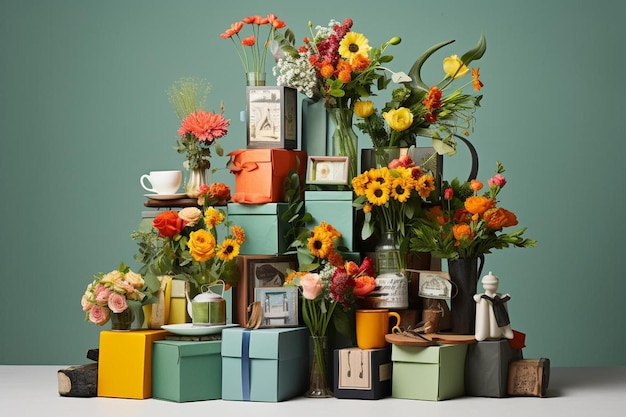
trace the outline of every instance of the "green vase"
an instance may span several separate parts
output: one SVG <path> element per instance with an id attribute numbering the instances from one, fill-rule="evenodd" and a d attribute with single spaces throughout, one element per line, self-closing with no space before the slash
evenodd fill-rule
<path id="1" fill-rule="evenodd" d="M 134 320 L 134 314 L 130 307 L 120 313 L 111 313 L 110 317 L 111 323 L 111 329 L 115 331 L 127 331 L 131 329 L 132 324 Z"/>

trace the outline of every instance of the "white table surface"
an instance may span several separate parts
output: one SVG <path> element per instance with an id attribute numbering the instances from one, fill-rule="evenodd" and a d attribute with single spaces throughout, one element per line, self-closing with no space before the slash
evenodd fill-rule
<path id="1" fill-rule="evenodd" d="M 333 416 L 352 417 L 435 416 L 495 416 L 497 411 L 502 411 L 501 417 L 582 416 L 602 417 L 626 415 L 626 367 L 610 368 L 552 368 L 547 396 L 543 398 L 531 397 L 491 398 L 465 397 L 437 402 L 388 398 L 379 400 L 314 399 L 298 398 L 279 403 L 269 403 L 213 400 L 196 402 L 180 403 L 154 399 L 137 400 L 133 399 L 61 397 L 58 393 L 57 371 L 67 366 L 21 366 L 5 365 L 0 367 L 0 415 L 4 417 L 24 416 L 105 417 L 127 416 L 132 417 L 190 416 L 231 417 L 247 416 L 252 417 L 282 417 Z"/>

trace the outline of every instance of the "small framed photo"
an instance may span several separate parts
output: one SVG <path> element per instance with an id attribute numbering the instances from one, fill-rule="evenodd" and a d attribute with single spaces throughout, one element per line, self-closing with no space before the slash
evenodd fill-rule
<path id="1" fill-rule="evenodd" d="M 248 260 L 248 264 L 246 269 L 248 273 L 248 299 L 250 303 L 255 298 L 255 288 L 275 287 L 279 287 L 283 285 L 287 276 L 291 270 L 296 270 L 297 266 L 297 258 L 294 256 L 268 256 L 252 258 Z"/>
<path id="2" fill-rule="evenodd" d="M 293 327 L 298 326 L 298 287 L 260 287 L 255 289 L 255 301 L 260 302 L 263 316 L 260 327 L 262 328 L 273 327 Z"/>
<path id="3" fill-rule="evenodd" d="M 281 86 L 248 86 L 247 91 L 247 148 L 271 148 L 296 149 L 297 145 L 297 90 L 289 87 Z"/>
<path id="4" fill-rule="evenodd" d="M 348 184 L 348 174 L 349 160 L 347 156 L 311 156 L 308 158 L 307 177 L 306 184 L 325 184 L 344 185 Z"/>

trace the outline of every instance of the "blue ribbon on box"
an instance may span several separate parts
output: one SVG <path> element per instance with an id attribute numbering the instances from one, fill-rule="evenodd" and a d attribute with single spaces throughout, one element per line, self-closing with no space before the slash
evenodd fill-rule
<path id="1" fill-rule="evenodd" d="M 242 396 L 244 401 L 250 401 L 251 378 L 251 374 L 250 369 L 251 366 L 249 354 L 250 340 L 250 329 L 245 328 L 242 333 L 241 363 L 241 370 Z"/>

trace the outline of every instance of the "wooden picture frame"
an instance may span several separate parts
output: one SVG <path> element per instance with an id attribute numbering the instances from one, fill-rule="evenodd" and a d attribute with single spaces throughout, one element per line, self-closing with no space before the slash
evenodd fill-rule
<path id="1" fill-rule="evenodd" d="M 310 156 L 308 159 L 306 184 L 317 184 L 348 185 L 348 178 L 349 160 L 347 156 Z"/>
<path id="2" fill-rule="evenodd" d="M 247 148 L 272 148 L 297 149 L 297 90 L 289 87 L 281 86 L 248 86 L 247 91 L 247 109 L 246 113 L 247 133 Z"/>
<path id="3" fill-rule="evenodd" d="M 262 310 L 262 319 L 260 328 L 284 327 L 295 327 L 299 325 L 298 318 L 298 287 L 257 287 L 255 290 L 255 302 L 260 302 Z"/>

